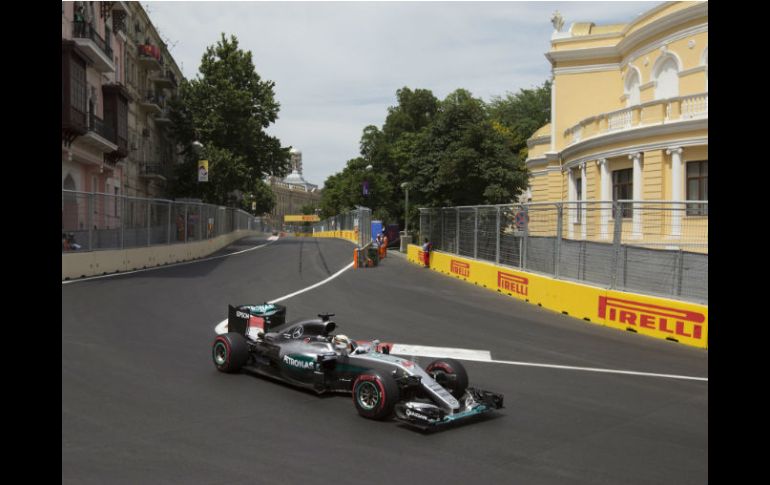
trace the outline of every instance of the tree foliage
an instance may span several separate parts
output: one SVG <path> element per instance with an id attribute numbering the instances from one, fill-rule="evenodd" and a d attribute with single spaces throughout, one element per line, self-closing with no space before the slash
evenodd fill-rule
<path id="1" fill-rule="evenodd" d="M 170 188 L 173 196 L 196 197 L 212 203 L 250 206 L 252 200 L 257 201 L 257 213 L 269 212 L 274 204 L 274 198 L 262 180 L 265 174 L 285 176 L 289 169 L 289 147 L 282 147 L 278 139 L 267 134 L 264 130 L 277 119 L 280 106 L 274 95 L 275 82 L 263 80 L 255 70 L 251 52 L 241 50 L 235 35 L 227 39 L 223 33 L 221 39 L 214 45 L 208 47 L 202 57 L 199 73 L 195 79 L 181 82 L 178 97 L 170 101 L 171 135 L 183 150 L 184 162 L 177 166 Z M 209 182 L 201 183 L 197 181 L 197 162 L 199 158 L 209 159 Z M 204 147 L 201 154 L 193 148 L 193 141 L 199 141 Z"/>
<path id="2" fill-rule="evenodd" d="M 524 162 L 526 158 L 526 140 L 550 119 L 550 81 L 541 87 L 495 98 L 488 104 L 466 90 L 458 89 L 440 101 L 429 90 L 402 88 L 396 94 L 398 105 L 389 108 L 385 122 L 381 128 L 371 125 L 364 127 L 360 142 L 360 157 L 350 160 L 344 170 L 329 177 L 325 183 L 321 204 L 324 218 L 362 204 L 374 210 L 374 216 L 388 222 L 404 223 L 404 181 L 409 183 L 410 226 L 415 227 L 419 206 L 431 207 L 510 203 L 526 188 L 528 177 Z M 361 195 L 363 179 L 369 180 L 370 196 Z M 366 165 L 372 165 L 371 174 L 366 171 Z"/>

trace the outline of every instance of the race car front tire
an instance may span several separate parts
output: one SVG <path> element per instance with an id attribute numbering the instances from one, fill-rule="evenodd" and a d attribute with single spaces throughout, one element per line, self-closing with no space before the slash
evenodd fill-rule
<path id="1" fill-rule="evenodd" d="M 359 414 L 364 417 L 376 420 L 384 420 L 392 416 L 395 405 L 399 399 L 399 388 L 393 377 L 388 374 L 372 371 L 361 374 L 354 382 L 352 390 L 354 404 Z"/>
<path id="2" fill-rule="evenodd" d="M 248 345 L 244 336 L 238 333 L 230 332 L 216 337 L 212 347 L 212 358 L 217 369 L 222 372 L 231 373 L 236 373 L 247 363 L 249 355 Z"/>
<path id="3" fill-rule="evenodd" d="M 447 358 L 442 358 L 431 362 L 425 369 L 440 385 L 449 391 L 455 398 L 460 399 L 468 386 L 469 382 L 467 373 L 463 365 L 458 360 Z"/>

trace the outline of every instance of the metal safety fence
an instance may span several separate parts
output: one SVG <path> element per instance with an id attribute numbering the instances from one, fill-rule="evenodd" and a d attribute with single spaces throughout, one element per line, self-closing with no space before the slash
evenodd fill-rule
<path id="1" fill-rule="evenodd" d="M 354 209 L 323 220 L 312 225 L 312 232 L 343 231 L 353 231 L 357 233 L 358 246 L 362 248 L 372 242 L 371 227 L 371 217 L 372 213 L 371 209 L 361 206 L 359 206 Z"/>
<path id="2" fill-rule="evenodd" d="M 639 201 L 621 200 L 613 201 L 561 202 L 420 209 L 420 245 L 427 238 L 436 250 L 565 279 L 581 281 L 613 289 L 642 292 L 697 302 L 708 302 L 708 201 Z"/>
<path id="3" fill-rule="evenodd" d="M 242 210 L 190 201 L 175 201 L 62 190 L 62 251 L 87 251 L 130 248 L 193 242 L 210 239 L 239 230 L 250 230 L 262 232 L 272 232 L 272 227 L 261 219 Z"/>

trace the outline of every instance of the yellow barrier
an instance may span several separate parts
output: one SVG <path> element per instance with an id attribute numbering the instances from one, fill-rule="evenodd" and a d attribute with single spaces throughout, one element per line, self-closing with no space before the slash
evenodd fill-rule
<path id="1" fill-rule="evenodd" d="M 430 252 L 430 268 L 436 271 L 539 306 L 590 322 L 701 348 L 708 348 L 708 306 L 664 298 L 606 289 L 579 283 L 547 277 L 441 252 Z M 408 261 L 422 265 L 422 252 L 418 245 L 408 245 Z"/>
<path id="2" fill-rule="evenodd" d="M 358 243 L 358 231 L 320 231 L 312 234 L 313 237 L 328 238 L 336 238 L 348 240 L 355 243 Z"/>

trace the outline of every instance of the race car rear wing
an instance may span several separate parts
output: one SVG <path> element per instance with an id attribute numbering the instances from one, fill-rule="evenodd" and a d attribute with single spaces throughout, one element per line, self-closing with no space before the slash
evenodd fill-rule
<path id="1" fill-rule="evenodd" d="M 245 304 L 243 305 L 228 305 L 228 332 L 236 332 L 244 335 L 258 331 L 269 332 L 274 328 L 285 323 L 287 306 L 276 304 L 253 305 Z"/>

